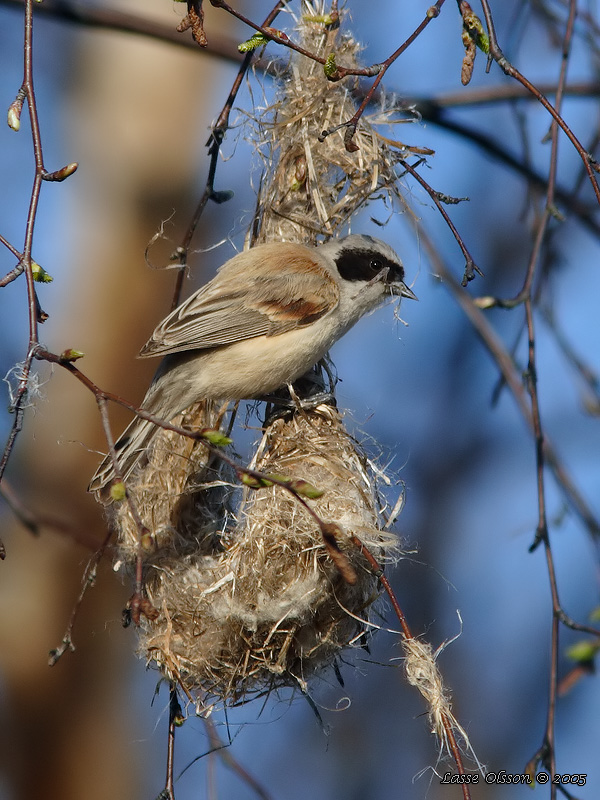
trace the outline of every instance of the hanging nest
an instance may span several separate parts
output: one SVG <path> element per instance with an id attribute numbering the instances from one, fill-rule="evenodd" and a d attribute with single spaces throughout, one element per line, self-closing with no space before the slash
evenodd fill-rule
<path id="1" fill-rule="evenodd" d="M 335 524 L 335 541 L 326 545 L 318 522 L 294 495 L 277 485 L 242 494 L 230 469 L 208 455 L 205 445 L 164 430 L 155 435 L 147 463 L 126 482 L 143 530 L 124 501 L 113 510 L 119 561 L 132 570 L 141 552 L 144 567 L 143 588 L 157 615 L 154 620 L 143 616 L 139 630 L 139 653 L 208 710 L 212 703 L 238 703 L 282 686 L 305 687 L 308 679 L 334 663 L 343 648 L 364 645 L 372 628 L 380 583 L 351 537 L 357 537 L 383 565 L 399 556 L 396 536 L 384 529 L 377 504 L 376 479 L 356 441 L 346 432 L 341 415 L 325 402 L 312 411 L 295 410 L 267 424 L 251 466 L 262 472 L 306 481 L 324 493 L 320 499 L 307 501 L 321 520 Z M 256 214 L 248 239 L 252 242 L 287 240 L 310 244 L 341 232 L 353 214 L 373 196 L 404 205 L 396 188 L 396 167 L 401 158 L 364 118 L 359 121 L 354 140 L 360 149 L 351 152 L 344 147 L 343 131 L 317 141 L 322 130 L 349 119 L 355 113 L 355 79 L 334 83 L 326 79 L 322 66 L 308 59 L 293 57 L 286 72 L 280 75 L 279 96 L 255 123 L 253 142 L 264 163 Z M 307 48 L 326 55 L 335 50 L 341 64 L 357 64 L 359 47 L 355 40 L 309 17 L 323 10 L 305 1 L 297 33 Z M 219 423 L 213 407 L 200 403 L 172 422 L 190 427 L 217 427 Z"/>
<path id="2" fill-rule="evenodd" d="M 356 575 L 355 583 L 347 582 L 328 555 L 318 524 L 293 495 L 278 485 L 249 492 L 240 510 L 238 526 L 216 539 L 206 540 L 198 552 L 174 559 L 163 559 L 150 570 L 146 579 L 147 595 L 160 614 L 156 620 L 144 622 L 139 650 L 153 660 L 170 679 L 177 681 L 191 694 L 234 704 L 284 685 L 304 686 L 311 676 L 333 662 L 343 647 L 365 644 L 370 633 L 374 602 L 379 596 L 378 580 L 349 536 L 354 533 L 381 563 L 397 555 L 397 537 L 379 528 L 372 473 L 353 439 L 345 432 L 339 412 L 325 404 L 311 412 L 276 420 L 263 436 L 254 467 L 264 473 L 300 477 L 325 493 L 311 505 L 322 519 L 335 520 L 343 529 L 337 543 Z"/>

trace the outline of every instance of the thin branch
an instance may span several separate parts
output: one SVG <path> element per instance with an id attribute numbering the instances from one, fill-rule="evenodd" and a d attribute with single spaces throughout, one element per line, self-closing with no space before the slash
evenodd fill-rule
<path id="1" fill-rule="evenodd" d="M 271 800 L 271 796 L 255 777 L 248 772 L 234 757 L 224 742 L 220 739 L 215 726 L 211 719 L 205 718 L 204 723 L 211 747 L 211 752 L 217 752 L 225 765 L 235 773 L 242 781 L 248 785 L 261 800 Z"/>
<path id="2" fill-rule="evenodd" d="M 26 0 L 24 12 L 23 75 L 22 83 L 9 110 L 9 124 L 16 132 L 19 128 L 23 106 L 26 101 L 29 115 L 35 168 L 25 228 L 24 246 L 18 265 L 3 280 L 3 286 L 24 270 L 26 279 L 28 302 L 29 332 L 29 342 L 22 368 L 13 409 L 15 417 L 0 463 L 0 480 L 1 480 L 23 423 L 24 403 L 27 396 L 34 350 L 39 343 L 38 326 L 46 317 L 40 306 L 36 291 L 32 263 L 33 237 L 42 183 L 43 180 L 63 180 L 76 170 L 77 164 L 71 164 L 55 173 L 48 173 L 44 166 L 41 135 L 34 87 L 33 66 L 33 10 L 34 0 Z M 3 236 L 1 243 L 16 255 L 16 251 Z"/>
<path id="3" fill-rule="evenodd" d="M 36 358 L 57 364 L 67 370 L 83 384 L 94 396 L 99 408 L 112 462 L 118 483 L 125 485 L 122 478 L 107 413 L 106 401 L 114 402 L 134 412 L 138 417 L 147 420 L 164 429 L 200 442 L 214 455 L 233 469 L 243 483 L 251 488 L 261 488 L 272 485 L 277 485 L 292 494 L 313 518 L 320 529 L 328 554 L 344 578 L 349 583 L 354 583 L 357 577 L 347 558 L 337 545 L 337 539 L 342 532 L 338 524 L 324 521 L 306 501 L 303 496 L 307 491 L 304 487 L 276 476 L 268 475 L 241 465 L 225 454 L 221 448 L 211 444 L 206 437 L 207 429 L 193 431 L 173 424 L 154 415 L 114 394 L 103 390 L 78 369 L 69 359 L 51 352 L 39 345 L 34 352 Z M 148 532 L 141 519 L 131 496 L 126 489 L 126 500 L 140 534 L 140 546 L 136 566 L 136 579 L 135 592 L 131 600 L 131 615 L 134 622 L 138 624 L 140 613 L 153 618 L 156 612 L 143 595 L 142 566 L 142 537 Z"/>
<path id="4" fill-rule="evenodd" d="M 133 34 L 214 56 L 229 61 L 241 61 L 241 56 L 235 42 L 217 31 L 211 32 L 206 49 L 202 49 L 190 38 L 184 36 L 173 27 L 137 14 L 125 12 L 95 4 L 57 0 L 45 0 L 36 7 L 36 14 L 57 18 L 66 22 L 104 30 Z M 24 0 L 0 0 L 0 5 L 23 10 Z"/>
<path id="5" fill-rule="evenodd" d="M 416 168 L 422 161 L 418 162 L 414 167 L 404 161 L 404 167 L 418 182 L 427 192 L 434 202 L 457 242 L 465 258 L 465 269 L 462 284 L 463 287 L 475 277 L 475 272 L 481 276 L 484 276 L 482 272 L 475 262 L 458 231 L 451 220 L 443 205 L 442 200 L 449 203 L 449 198 L 434 190 L 417 171 Z M 452 199 L 455 203 L 459 200 Z"/>
<path id="6" fill-rule="evenodd" d="M 77 599 L 73 607 L 67 628 L 60 645 L 49 652 L 49 665 L 53 667 L 67 650 L 74 651 L 75 647 L 73 640 L 73 630 L 81 609 L 85 595 L 89 589 L 95 585 L 98 566 L 104 555 L 112 537 L 112 531 L 109 531 L 104 540 L 94 555 L 89 562 L 83 576 L 81 589 Z"/>
<path id="7" fill-rule="evenodd" d="M 173 259 L 179 261 L 180 266 L 174 289 L 171 306 L 171 310 L 175 309 L 179 303 L 188 261 L 189 248 L 202 215 L 209 200 L 220 204 L 232 198 L 232 193 L 227 191 L 215 191 L 214 184 L 220 149 L 229 125 L 230 114 L 244 77 L 255 57 L 255 53 L 251 51 L 246 53 L 224 105 L 211 132 L 207 145 L 210 158 L 208 175 L 204 191 L 199 201 L 182 240 L 175 252 Z M 278 0 L 264 21 L 263 27 L 270 26 L 285 5 L 288 0 Z"/>
<path id="8" fill-rule="evenodd" d="M 600 379 L 596 372 L 583 360 L 575 350 L 558 324 L 550 308 L 543 308 L 542 313 L 545 321 L 550 328 L 557 344 L 566 359 L 578 373 L 588 389 L 593 395 L 596 408 L 600 410 Z"/>
<path id="9" fill-rule="evenodd" d="M 210 0 L 212 5 L 225 11 L 264 36 L 268 40 L 286 47 L 324 66 L 328 60 L 296 44 L 283 32 L 273 28 L 268 24 L 259 25 L 235 9 L 223 0 Z M 360 68 L 353 68 L 341 66 L 337 66 L 335 77 L 330 75 L 331 80 L 338 80 L 351 75 L 368 77 L 378 76 L 384 64 L 377 63 L 368 67 Z M 437 0 L 436 6 L 444 4 L 445 0 Z M 281 6 L 287 5 L 290 0 L 282 0 Z"/>
<path id="10" fill-rule="evenodd" d="M 0 482 L 2 481 L 4 473 L 15 444 L 18 435 L 22 429 L 25 409 L 25 404 L 27 397 L 33 354 L 30 350 L 23 364 L 18 386 L 15 392 L 16 398 L 12 406 L 11 410 L 14 415 L 14 419 L 4 450 L 0 459 Z"/>
<path id="11" fill-rule="evenodd" d="M 152 620 L 159 614 L 143 594 L 143 547 L 144 537 L 150 533 L 142 521 L 136 505 L 131 495 L 125 487 L 125 498 L 138 532 L 138 549 L 136 561 L 134 594 L 129 602 L 128 609 L 134 624 L 139 625 L 141 613 Z M 94 395 L 99 409 L 106 440 L 108 444 L 109 452 L 117 481 L 124 486 L 109 420 L 107 406 L 107 398 L 103 392 L 99 392 Z"/>
<path id="12" fill-rule="evenodd" d="M 174 768 L 175 740 L 176 728 L 182 723 L 183 717 L 177 694 L 177 687 L 175 683 L 169 682 L 169 716 L 167 746 L 167 757 L 165 787 L 160 797 L 166 800 L 175 800 L 174 785 Z"/>
<path id="13" fill-rule="evenodd" d="M 31 258 L 33 235 L 43 177 L 46 172 L 44 165 L 41 137 L 33 79 L 33 4 L 34 0 L 25 0 L 24 46 L 24 74 L 23 81 L 20 91 L 26 99 L 29 113 L 32 140 L 35 163 L 35 172 L 26 224 L 25 238 L 22 261 L 26 274 L 29 303 L 30 349 L 38 343 L 38 327 L 36 292 L 31 263 Z"/>
<path id="14" fill-rule="evenodd" d="M 443 97 L 439 106 L 437 98 L 430 100 L 416 101 L 416 109 L 423 119 L 445 130 L 455 133 L 467 141 L 475 144 L 492 157 L 522 176 L 533 186 L 545 191 L 547 187 L 547 177 L 536 171 L 529 165 L 512 154 L 504 145 L 487 134 L 476 130 L 471 126 L 452 119 L 444 114 Z M 556 200 L 577 217 L 582 224 L 596 235 L 600 234 L 600 225 L 594 217 L 591 209 L 585 204 L 577 200 L 573 192 L 558 186 L 555 193 Z"/>
<path id="15" fill-rule="evenodd" d="M 85 530 L 74 526 L 57 517 L 47 514 L 41 514 L 32 512 L 31 508 L 23 502 L 5 478 L 0 485 L 0 494 L 18 520 L 33 535 L 38 537 L 45 528 L 66 537 L 89 550 L 95 551 L 98 545 L 97 539 Z"/>
<path id="16" fill-rule="evenodd" d="M 528 338 L 528 382 L 531 399 L 532 420 L 535 440 L 538 507 L 538 523 L 535 538 L 529 552 L 532 552 L 541 541 L 544 546 L 552 600 L 552 624 L 547 717 L 542 747 L 543 761 L 551 776 L 556 775 L 556 752 L 555 725 L 558 684 L 558 671 L 560 620 L 561 609 L 556 574 L 547 521 L 544 475 L 545 460 L 544 437 L 538 397 L 535 335 L 532 290 L 535 271 L 554 201 L 554 192 L 558 160 L 558 118 L 554 118 L 551 127 L 552 147 L 545 210 L 539 223 L 524 285 L 520 293 L 513 302 L 524 300 Z M 561 67 L 556 98 L 556 110 L 559 115 L 574 27 L 577 5 L 575 0 L 570 0 L 568 17 L 563 42 Z M 551 781 L 551 798 L 556 798 L 556 785 Z"/>
<path id="17" fill-rule="evenodd" d="M 427 233 L 422 226 L 418 225 L 419 238 L 423 243 L 434 269 L 460 306 L 499 368 L 516 402 L 522 416 L 529 429 L 533 432 L 533 423 L 530 409 L 520 374 L 502 342 L 476 303 L 463 289 L 438 253 Z M 569 505 L 580 519 L 592 537 L 600 540 L 600 522 L 582 496 L 557 454 L 547 435 L 544 442 L 544 452 L 546 463 L 550 468 Z"/>
<path id="18" fill-rule="evenodd" d="M 320 142 L 340 128 L 346 128 L 344 139 L 346 149 L 351 152 L 359 148 L 352 140 L 360 119 L 368 105 L 374 96 L 380 83 L 388 69 L 397 59 L 416 39 L 425 29 L 433 19 L 438 17 L 445 0 L 436 0 L 438 1 L 427 10 L 425 17 L 413 32 L 385 61 L 378 65 L 377 76 L 354 115 L 347 121 L 323 131 L 319 137 Z M 360 74 L 338 67 L 336 79 L 343 77 L 348 74 Z"/>
<path id="19" fill-rule="evenodd" d="M 493 19 L 488 0 L 480 0 L 488 29 L 490 58 L 496 61 L 505 74 L 521 83 L 549 113 L 557 124 L 568 137 L 581 159 L 598 202 L 600 203 L 600 187 L 596 178 L 597 162 L 584 148 L 560 114 L 540 90 L 515 68 L 504 55 L 497 41 Z"/>

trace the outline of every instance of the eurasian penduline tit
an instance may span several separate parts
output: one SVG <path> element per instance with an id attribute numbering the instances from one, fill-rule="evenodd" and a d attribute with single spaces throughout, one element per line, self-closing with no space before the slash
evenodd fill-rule
<path id="1" fill-rule="evenodd" d="M 215 277 L 167 316 L 158 326 L 140 352 L 140 357 L 164 356 L 141 406 L 144 410 L 168 421 L 199 399 L 232 400 L 260 398 L 301 377 L 361 318 L 391 296 L 417 298 L 404 281 L 404 267 L 395 252 L 385 243 L 370 236 L 353 234 L 315 247 L 285 242 L 260 244 L 233 257 L 220 267 Z M 136 416 L 115 445 L 122 478 L 127 479 L 146 450 L 158 426 Z M 90 483 L 89 491 L 104 493 L 116 476 L 109 456 L 101 464 Z"/>

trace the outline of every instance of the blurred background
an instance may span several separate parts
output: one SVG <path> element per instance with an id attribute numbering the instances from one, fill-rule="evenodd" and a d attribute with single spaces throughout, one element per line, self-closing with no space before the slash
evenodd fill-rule
<path id="1" fill-rule="evenodd" d="M 339 374 L 338 401 L 354 431 L 406 489 L 406 504 L 396 528 L 410 553 L 390 577 L 413 631 L 436 647 L 453 638 L 437 662 L 453 695 L 453 707 L 481 763 L 493 772 L 520 773 L 542 743 L 548 706 L 552 609 L 544 548 L 528 553 L 538 523 L 534 442 L 510 392 L 498 389 L 498 368 L 432 263 L 409 214 L 393 214 L 384 230 L 373 221 L 389 214 L 374 203 L 352 227 L 386 239 L 400 254 L 419 303 L 404 303 L 400 322 L 389 306 L 361 321 L 331 353 Z M 224 102 L 238 67 L 229 58 L 133 34 L 92 27 L 40 11 L 35 16 L 35 84 L 47 170 L 78 160 L 79 171 L 63 184 L 43 184 L 32 255 L 55 279 L 37 289 L 48 320 L 41 329 L 41 340 L 55 353 L 72 347 L 87 354 L 78 364 L 97 385 L 138 403 L 156 366 L 134 357 L 170 304 L 175 273 L 157 267 L 182 237 L 206 181 L 208 131 Z M 74 633 L 75 650 L 49 669 L 47 652 L 61 643 L 93 547 L 107 532 L 102 510 L 85 491 L 105 445 L 94 397 L 63 370 L 36 364 L 37 389 L 6 473 L 6 486 L 40 525 L 35 536 L 0 499 L 0 525 L 8 556 L 0 566 L 0 800 L 34 798 L 151 800 L 164 786 L 168 714 L 168 691 L 135 655 L 135 631 L 121 626 L 121 612 L 132 590 L 105 560 L 83 606 Z M 498 101 L 502 87 L 516 87 L 478 52 L 473 82 L 461 87 L 461 20 L 454 3 L 445 3 L 440 14 L 386 74 L 386 88 L 429 109 L 420 123 L 397 127 L 394 138 L 436 151 L 421 172 L 437 191 L 471 200 L 447 209 L 483 273 L 464 290 L 472 296 L 514 297 L 522 287 L 544 194 L 523 173 L 548 174 L 550 117 L 530 100 Z M 212 717 L 226 750 L 255 777 L 272 800 L 461 797 L 459 787 L 441 786 L 432 769 L 455 771 L 452 764 L 438 764 L 439 745 L 430 734 L 421 698 L 404 680 L 397 635 L 383 632 L 344 671 L 345 687 L 327 674 L 311 688 L 322 725 L 304 698 L 284 694 Z M 543 427 L 593 513 L 600 515 L 598 395 L 560 343 L 564 340 L 593 376 L 600 370 L 600 217 L 574 148 L 561 136 L 557 182 L 564 195 L 540 256 L 536 325 L 539 392 Z M 193 270 L 184 290 L 187 295 L 240 247 L 253 213 L 258 172 L 243 115 L 272 88 L 251 77 L 238 98 L 215 186 L 236 192 L 229 204 L 207 206 L 194 242 Z M 499 41 L 509 59 L 534 83 L 546 87 L 557 84 L 568 2 L 492 3 Z M 561 604 L 573 619 L 585 623 L 598 603 L 598 543 L 566 503 L 550 472 L 545 473 L 550 531 Z M 557 701 L 557 766 L 560 773 L 587 773 L 587 785 L 571 790 L 577 799 L 599 796 L 600 686 L 588 676 Z M 595 3 L 580 2 L 566 84 L 585 87 L 564 99 L 563 116 L 585 147 L 593 149 L 599 138 L 598 63 L 600 20 Z M 256 791 L 211 750 L 203 720 L 191 717 L 176 734 L 176 798 L 256 798 Z M 20 133 L 0 127 L 0 234 L 21 249 L 34 169 L 28 118 L 24 110 Z M 428 3 L 347 2 L 347 24 L 364 43 L 364 64 L 383 61 L 419 25 Z M 2 398 L 0 432 L 4 443 L 13 421 L 6 407 L 28 344 L 26 287 L 23 277 L 0 291 L 0 370 Z M 0 107 L 8 109 L 22 81 L 23 23 L 20 3 L 0 1 Z M 457 280 L 463 276 L 464 256 L 429 198 L 409 176 L 401 179 L 407 202 Z M 523 310 L 486 311 L 486 318 L 523 370 L 528 362 Z M 171 31 L 182 17 L 182 6 L 163 0 L 113 0 L 108 7 L 159 21 Z M 235 44 L 249 37 L 249 30 L 218 9 L 206 8 L 206 35 Z M 530 797 L 528 787 L 475 786 L 472 797 Z M 573 669 L 564 650 L 586 636 L 561 629 L 559 677 Z M 271 4 L 236 2 L 253 20 L 263 20 Z M 114 432 L 126 424 L 128 415 L 115 405 L 110 414 Z M 575 194 L 590 213 L 578 215 L 564 198 Z M 151 237 L 163 227 L 166 240 L 143 256 Z M 13 268 L 14 258 L 2 248 L 1 275 Z M 537 786 L 534 796 L 549 797 L 551 789 Z"/>

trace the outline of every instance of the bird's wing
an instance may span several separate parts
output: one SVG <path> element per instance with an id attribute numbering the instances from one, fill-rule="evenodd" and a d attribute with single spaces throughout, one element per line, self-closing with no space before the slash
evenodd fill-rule
<path id="1" fill-rule="evenodd" d="M 234 276 L 227 265 L 204 287 L 199 290 L 162 321 L 140 353 L 140 357 L 156 356 L 195 349 L 212 348 L 259 336 L 272 336 L 312 323 L 336 307 L 339 300 L 339 288 L 330 273 L 315 260 L 307 264 L 306 259 L 280 259 L 268 276 L 254 273 L 253 268 L 240 273 L 239 257 Z"/>

